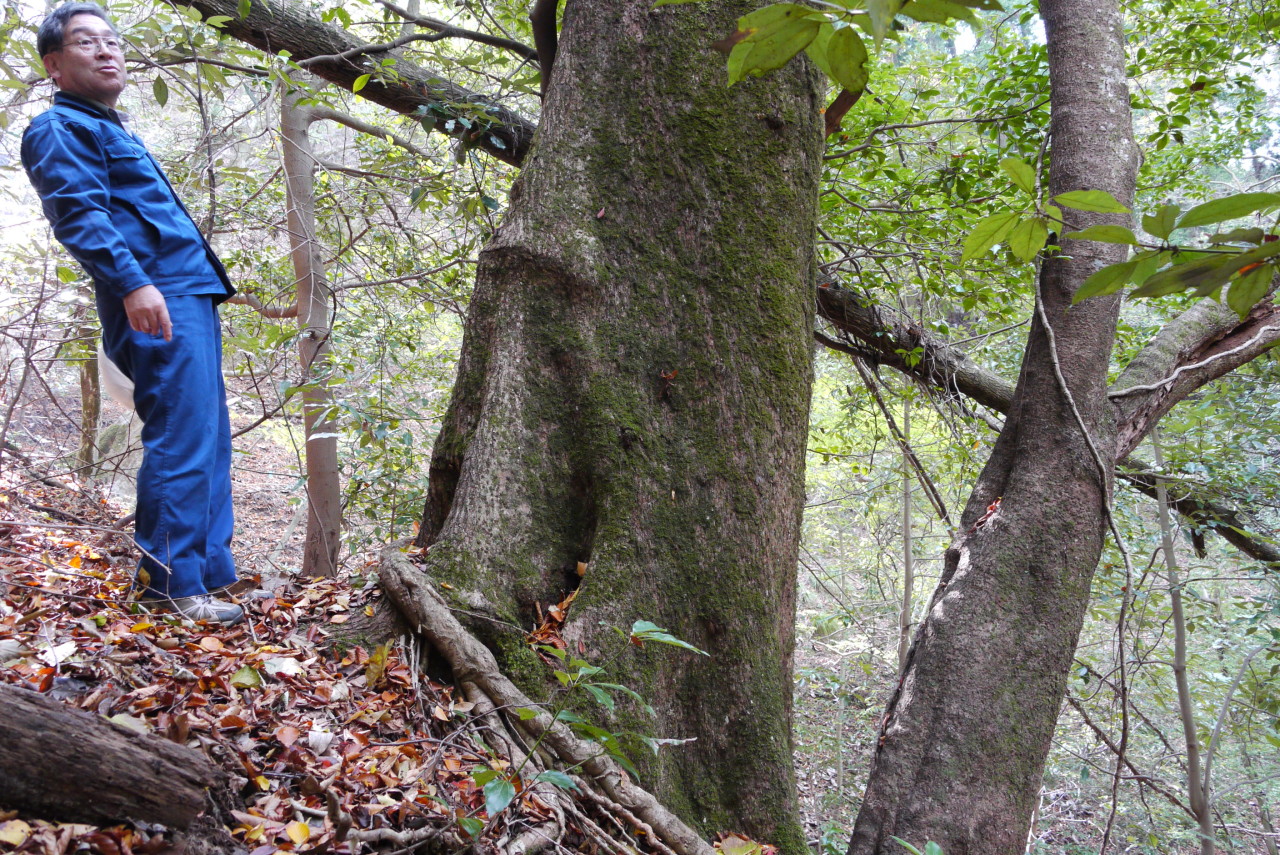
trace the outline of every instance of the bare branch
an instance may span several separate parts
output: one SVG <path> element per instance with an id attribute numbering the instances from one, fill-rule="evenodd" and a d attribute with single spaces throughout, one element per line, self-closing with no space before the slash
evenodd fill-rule
<path id="1" fill-rule="evenodd" d="M 537 51 L 533 48 L 515 40 L 457 27 L 434 18 L 416 15 L 387 0 L 378 0 L 383 6 L 408 21 L 436 32 L 447 38 L 460 38 L 511 51 L 525 60 L 538 61 Z"/>
<path id="2" fill-rule="evenodd" d="M 406 138 L 392 132 L 356 118 L 348 114 L 326 107 L 314 106 L 309 108 L 310 115 L 313 120 L 329 120 L 343 125 L 359 132 L 382 139 L 387 140 L 416 156 L 429 161 L 434 159 L 433 155 L 425 150 L 420 148 Z"/>

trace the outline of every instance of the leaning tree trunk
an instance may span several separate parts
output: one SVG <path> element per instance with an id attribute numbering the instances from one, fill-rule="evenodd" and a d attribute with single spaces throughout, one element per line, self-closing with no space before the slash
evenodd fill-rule
<path id="1" fill-rule="evenodd" d="M 733 829 L 802 853 L 791 757 L 790 709 L 795 579 L 811 369 L 816 193 L 820 164 L 820 119 L 816 77 L 805 64 L 728 89 L 723 57 L 709 48 L 754 2 L 654 8 L 651 0 L 580 0 L 568 6 L 542 126 L 501 228 L 481 256 L 453 399 L 434 452 L 424 525 L 425 571 L 468 611 L 500 617 L 470 623 L 527 689 L 548 673 L 523 641 L 539 610 L 578 590 L 563 633 L 573 651 L 596 664 L 623 657 L 609 677 L 630 684 L 654 706 L 655 716 L 624 709 L 609 727 L 697 741 L 636 759 L 645 784 L 678 814 L 704 830 Z M 636 619 L 651 620 L 710 653 L 709 659 L 677 650 L 629 647 L 609 626 L 629 628 Z"/>
<path id="2" fill-rule="evenodd" d="M 1041 303 L 1057 343 L 1055 349 L 1038 317 L 1033 322 L 1017 390 L 1005 426 L 964 513 L 959 534 L 947 552 L 943 575 L 914 643 L 904 675 L 885 715 L 867 791 L 849 847 L 850 855 L 901 852 L 894 836 L 920 847 L 935 840 L 948 855 L 1011 855 L 1022 852 L 1105 532 L 1105 511 L 1115 459 L 1115 417 L 1105 391 L 1119 299 L 1095 298 L 1071 308 L 1071 297 L 1092 270 L 1123 258 L 1126 249 L 1064 240 L 1062 253 L 1046 259 L 1040 280 Z M 1051 193 L 1102 188 L 1127 204 L 1132 198 L 1137 163 L 1126 85 L 1122 21 L 1114 0 L 1042 0 L 1052 85 Z M 1100 471 L 1057 376 L 1058 367 L 1102 460 Z M 1073 227 L 1128 218 L 1092 214 L 1074 217 Z M 986 508 L 999 504 L 984 522 Z"/>

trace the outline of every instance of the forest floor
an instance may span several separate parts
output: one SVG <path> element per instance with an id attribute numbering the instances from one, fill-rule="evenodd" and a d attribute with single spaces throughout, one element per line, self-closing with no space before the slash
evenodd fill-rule
<path id="1" fill-rule="evenodd" d="M 35 399 L 20 415 L 0 472 L 0 682 L 42 691 L 129 729 L 158 734 L 204 751 L 232 772 L 245 803 L 232 832 L 247 853 L 369 851 L 372 847 L 405 848 L 437 829 L 449 828 L 462 847 L 473 836 L 493 846 L 545 816 L 548 807 L 531 788 L 495 812 L 484 770 L 502 767 L 452 688 L 422 676 L 417 646 L 402 640 L 371 648 L 332 643 L 345 621 L 371 609 L 380 592 L 368 582 L 374 556 L 349 557 L 339 580 L 301 580 L 298 576 L 303 528 L 297 508 L 298 458 L 291 446 L 257 430 L 237 438 L 233 480 L 241 577 L 271 592 L 269 598 L 244 600 L 249 619 L 235 628 L 212 627 L 142 610 L 131 590 L 136 551 L 120 523 L 132 508 L 119 484 L 82 485 L 56 464 L 75 448 L 67 414 Z M 843 851 L 870 735 L 869 711 L 850 716 L 848 695 L 811 680 L 798 698 L 798 779 L 809 837 L 819 852 Z M 0 811 L 0 850 L 44 853 L 90 851 L 113 855 L 166 851 L 172 841 L 168 831 L 139 825 L 107 827 L 41 821 Z M 591 828 L 609 819 L 587 813 L 568 832 L 577 852 L 601 851 L 602 838 L 634 830 Z M 817 646 L 801 645 L 797 666 L 815 674 L 836 665 Z"/>

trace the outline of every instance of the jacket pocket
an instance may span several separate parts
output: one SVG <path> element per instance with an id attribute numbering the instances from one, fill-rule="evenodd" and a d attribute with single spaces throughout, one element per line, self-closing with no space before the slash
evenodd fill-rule
<path id="1" fill-rule="evenodd" d="M 146 150 L 140 144 L 125 138 L 113 138 L 106 141 L 104 147 L 112 192 L 129 200 L 150 199 L 158 200 L 163 197 L 160 192 L 165 186 Z"/>

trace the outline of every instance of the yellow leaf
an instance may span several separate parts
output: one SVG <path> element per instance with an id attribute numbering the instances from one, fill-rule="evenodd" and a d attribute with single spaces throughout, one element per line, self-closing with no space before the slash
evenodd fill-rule
<path id="1" fill-rule="evenodd" d="M 364 614 L 369 617 L 374 617 L 374 610 L 372 605 L 367 605 L 364 609 Z"/>
<path id="2" fill-rule="evenodd" d="M 256 841 L 262 838 L 265 826 L 263 825 L 254 825 L 248 829 L 245 835 L 246 842 Z"/>
<path id="3" fill-rule="evenodd" d="M 308 840 L 310 836 L 311 830 L 309 825 L 300 821 L 295 821 L 288 824 L 285 829 L 285 833 L 296 845 L 300 845 Z"/>
<path id="4" fill-rule="evenodd" d="M 259 775 L 254 778 L 254 782 L 263 792 L 271 790 L 271 783 L 264 775 Z"/>
<path id="5" fill-rule="evenodd" d="M 16 819 L 0 824 L 0 842 L 16 848 L 26 842 L 31 833 L 32 829 L 27 823 Z"/>
<path id="6" fill-rule="evenodd" d="M 131 632 L 136 633 L 140 633 L 155 628 L 155 624 L 145 620 L 134 624 L 130 629 Z"/>
<path id="7" fill-rule="evenodd" d="M 72 556 L 69 560 L 69 564 L 72 568 L 79 569 L 81 568 L 82 562 L 81 556 L 77 554 Z"/>

